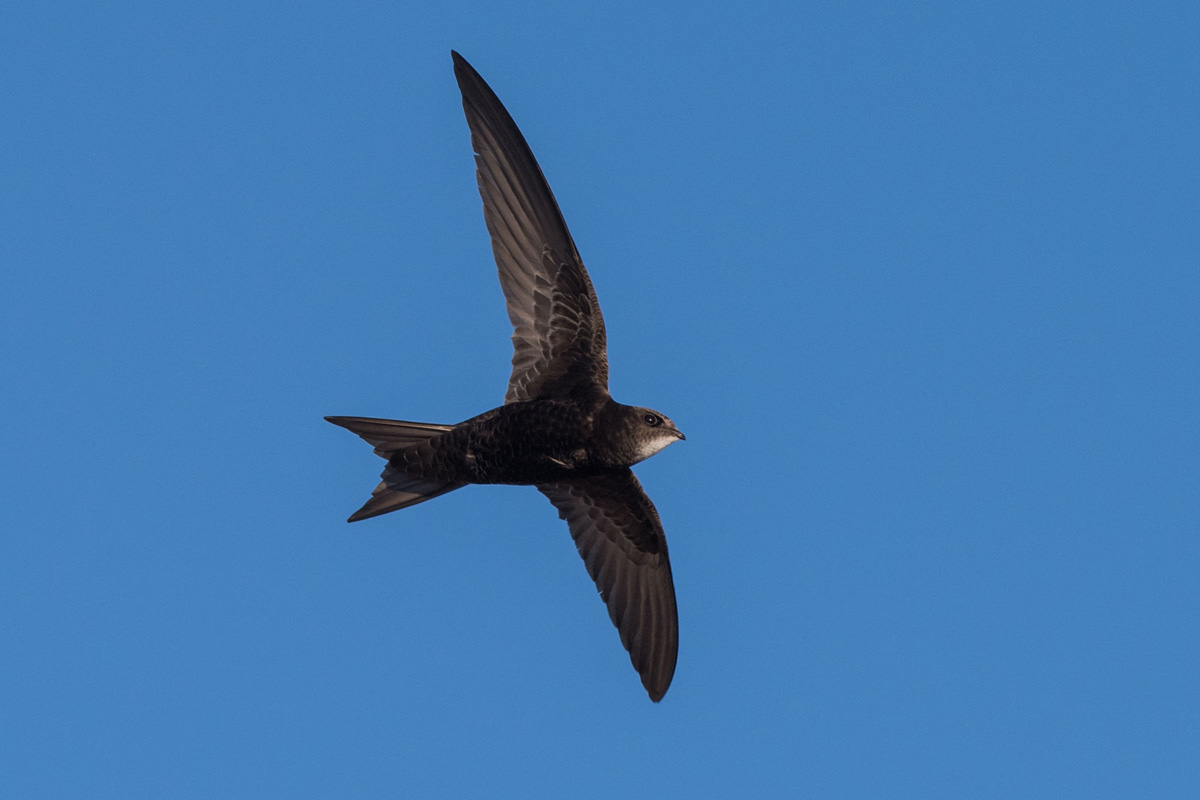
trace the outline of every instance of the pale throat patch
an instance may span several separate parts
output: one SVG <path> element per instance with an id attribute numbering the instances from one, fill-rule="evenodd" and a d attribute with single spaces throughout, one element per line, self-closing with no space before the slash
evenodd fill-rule
<path id="1" fill-rule="evenodd" d="M 635 451 L 637 461 L 642 461 L 654 455 L 672 443 L 678 441 L 678 437 L 673 433 L 665 431 L 658 431 L 653 436 L 640 440 Z"/>

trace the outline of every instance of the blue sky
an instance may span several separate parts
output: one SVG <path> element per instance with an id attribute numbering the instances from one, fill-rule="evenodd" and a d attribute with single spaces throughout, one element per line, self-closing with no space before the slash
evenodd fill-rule
<path id="1" fill-rule="evenodd" d="M 0 270 L 0 413 L 0 795 L 7 797 L 727 797 L 952 798 L 1194 796 L 1200 791 L 1200 491 L 1200 9 L 1189 3 L 433 4 L 16 4 L 0 11 Z M 663 703 L 649 703 L 555 510 L 531 487 L 471 487 L 417 507 L 348 527 L 383 466 L 363 443 L 320 418 L 344 413 L 455 423 L 502 402 L 510 334 L 474 183 L 472 156 L 448 51 L 460 50 L 493 86 L 531 142 L 592 274 L 608 324 L 613 396 L 667 412 L 689 437 L 636 469 L 662 515 L 670 543 L 681 618 L 680 666 Z"/>

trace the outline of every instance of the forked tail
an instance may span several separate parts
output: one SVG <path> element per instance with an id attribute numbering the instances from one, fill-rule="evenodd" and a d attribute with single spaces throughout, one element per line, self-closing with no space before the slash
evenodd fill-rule
<path id="1" fill-rule="evenodd" d="M 462 487 L 465 483 L 429 481 L 409 474 L 393 464 L 390 459 L 398 452 L 436 437 L 450 430 L 454 426 L 372 418 L 326 416 L 326 420 L 353 432 L 373 446 L 376 454 L 390 461 L 382 473 L 382 482 L 373 490 L 371 499 L 347 519 L 349 523 L 365 519 L 417 504 Z"/>

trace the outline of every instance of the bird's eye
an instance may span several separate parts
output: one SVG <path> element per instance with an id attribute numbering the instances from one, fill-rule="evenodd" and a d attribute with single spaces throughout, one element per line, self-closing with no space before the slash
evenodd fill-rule
<path id="1" fill-rule="evenodd" d="M 648 426 L 655 427 L 661 424 L 661 418 L 654 414 L 648 413 L 643 416 L 643 420 Z"/>

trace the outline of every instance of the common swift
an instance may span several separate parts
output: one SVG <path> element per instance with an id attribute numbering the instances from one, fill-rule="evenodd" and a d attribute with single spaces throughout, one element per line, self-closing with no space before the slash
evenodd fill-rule
<path id="1" fill-rule="evenodd" d="M 358 417 L 325 417 L 365 439 L 388 462 L 370 500 L 349 518 L 350 523 L 405 508 L 473 483 L 533 485 L 549 498 L 565 521 L 651 700 L 660 701 L 670 685 L 676 664 L 678 637 L 677 611 L 666 540 L 659 516 L 630 467 L 685 437 L 668 417 L 649 408 L 619 404 L 609 395 L 605 329 L 595 291 L 553 195 L 525 139 L 496 95 L 469 63 L 453 50 L 452 58 L 475 153 L 478 185 L 509 318 L 514 328 L 512 369 L 504 404 L 454 426 Z"/>

